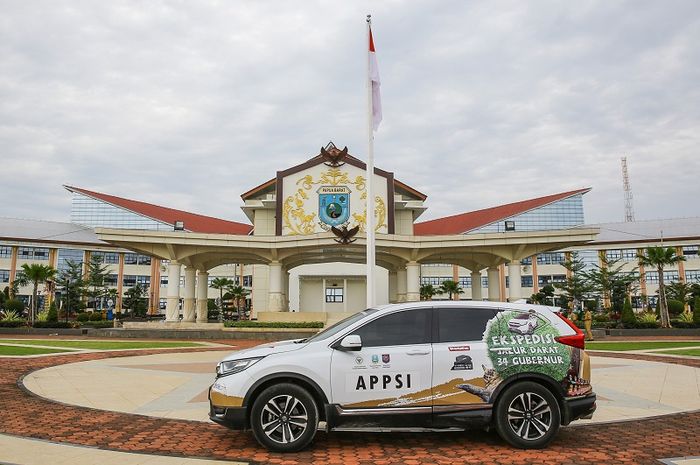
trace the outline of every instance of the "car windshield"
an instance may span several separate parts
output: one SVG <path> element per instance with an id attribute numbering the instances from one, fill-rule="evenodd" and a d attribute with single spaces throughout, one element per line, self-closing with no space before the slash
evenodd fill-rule
<path id="1" fill-rule="evenodd" d="M 325 339 L 338 333 L 358 321 L 378 311 L 377 309 L 371 308 L 352 315 L 340 321 L 307 339 L 302 342 L 311 342 Z"/>

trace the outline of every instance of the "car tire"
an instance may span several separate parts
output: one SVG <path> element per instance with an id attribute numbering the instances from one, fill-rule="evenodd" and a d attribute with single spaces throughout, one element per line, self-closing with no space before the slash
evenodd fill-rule
<path id="1" fill-rule="evenodd" d="M 319 417 L 318 408 L 311 394 L 305 389 L 297 385 L 289 383 L 280 383 L 267 388 L 259 394 L 253 404 L 250 415 L 250 422 L 252 431 L 255 438 L 261 445 L 272 451 L 279 452 L 296 452 L 307 446 L 314 438 L 318 425 Z"/>
<path id="2" fill-rule="evenodd" d="M 561 422 L 561 417 L 559 405 L 554 395 L 545 387 L 534 382 L 525 381 L 511 385 L 500 395 L 496 405 L 495 416 L 496 429 L 501 437 L 512 446 L 523 449 L 533 449 L 542 448 L 551 442 L 557 433 Z"/>

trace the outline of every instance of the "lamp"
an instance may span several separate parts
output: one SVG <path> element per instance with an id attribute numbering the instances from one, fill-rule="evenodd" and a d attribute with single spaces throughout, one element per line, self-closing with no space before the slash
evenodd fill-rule
<path id="1" fill-rule="evenodd" d="M 174 222 L 174 230 L 177 231 L 183 231 L 185 230 L 184 221 L 179 220 Z"/>
<path id="2" fill-rule="evenodd" d="M 509 220 L 507 221 L 505 221 L 505 231 L 515 231 L 515 221 Z"/>

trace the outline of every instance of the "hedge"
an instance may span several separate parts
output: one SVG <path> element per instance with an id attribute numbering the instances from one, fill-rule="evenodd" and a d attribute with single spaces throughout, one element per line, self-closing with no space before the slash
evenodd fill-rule
<path id="1" fill-rule="evenodd" d="M 74 326 L 73 322 L 57 321 L 36 321 L 33 325 L 34 328 L 73 328 Z"/>
<path id="2" fill-rule="evenodd" d="M 108 321 L 102 320 L 104 321 L 92 321 L 80 322 L 80 326 L 82 327 L 97 328 L 113 328 L 114 326 L 114 322 L 112 321 Z"/>
<path id="3" fill-rule="evenodd" d="M 225 322 L 225 327 L 252 328 L 324 328 L 324 323 L 319 321 L 303 322 L 262 322 L 246 320 L 241 321 L 231 321 Z"/>
<path id="4" fill-rule="evenodd" d="M 0 321 L 0 327 L 9 328 L 16 328 L 24 326 L 26 326 L 27 322 L 23 320 L 10 320 L 8 321 Z"/>

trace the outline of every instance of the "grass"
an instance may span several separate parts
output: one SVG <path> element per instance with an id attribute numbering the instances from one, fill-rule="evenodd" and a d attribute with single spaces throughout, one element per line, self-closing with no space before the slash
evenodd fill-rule
<path id="1" fill-rule="evenodd" d="M 700 357 L 700 348 L 696 349 L 685 349 L 675 350 L 661 351 L 657 353 L 659 353 L 675 355 L 679 355 L 690 356 Z"/>
<path id="2" fill-rule="evenodd" d="M 625 351 L 640 350 L 657 349 L 683 347 L 700 347 L 700 341 L 681 342 L 679 341 L 641 341 L 637 342 L 586 342 L 586 349 L 592 350 L 611 351 Z"/>
<path id="3" fill-rule="evenodd" d="M 100 350 L 131 349 L 170 348 L 191 347 L 201 347 L 202 344 L 194 342 L 172 342 L 150 341 L 81 341 L 46 339 L 26 339 L 10 340 L 0 339 L 0 344 L 5 343 L 19 344 L 26 346 L 45 346 L 61 348 L 87 349 Z"/>
<path id="4" fill-rule="evenodd" d="M 0 356 L 17 356 L 36 355 L 40 355 L 58 353 L 63 353 L 67 352 L 66 350 L 54 349 L 50 349 L 34 347 L 28 347 L 10 346 L 0 345 Z"/>

